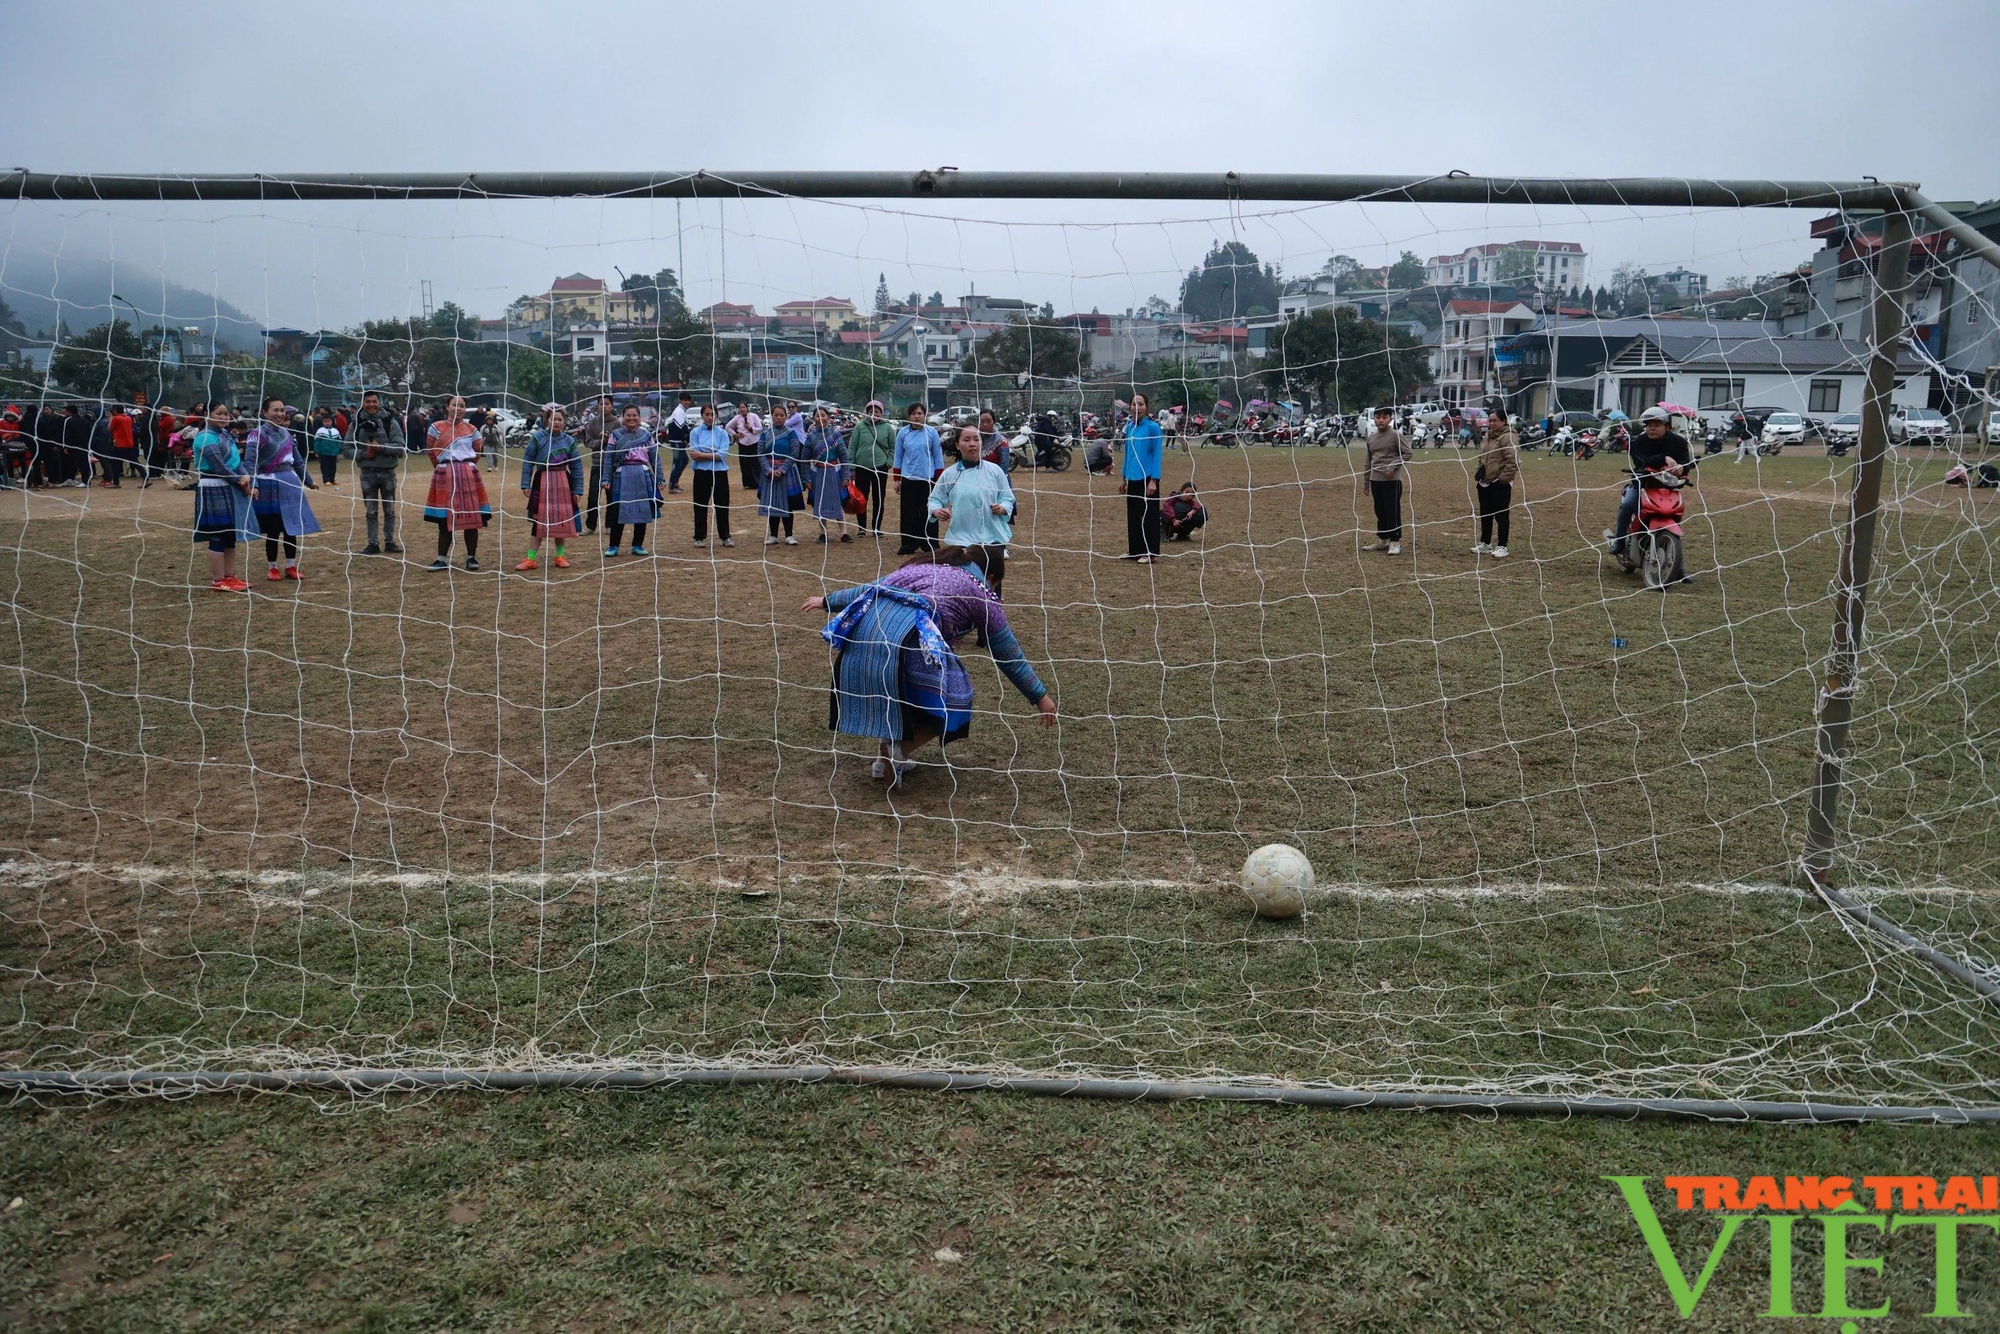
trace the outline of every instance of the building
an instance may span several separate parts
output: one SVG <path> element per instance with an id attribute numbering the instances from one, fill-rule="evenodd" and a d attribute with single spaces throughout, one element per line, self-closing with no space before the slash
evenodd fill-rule
<path id="1" fill-rule="evenodd" d="M 859 313 L 853 303 L 843 298 L 825 297 L 824 298 L 789 301 L 775 306 L 774 313 L 781 319 L 804 319 L 826 332 L 837 331 L 842 325 L 860 321 Z"/>
<path id="2" fill-rule="evenodd" d="M 1090 313 L 1061 316 L 1055 323 L 1076 335 L 1090 358 L 1089 369 L 1093 372 L 1115 375 L 1128 374 L 1139 360 L 1156 357 L 1172 338 L 1173 322 L 1154 316 L 1139 315 L 1129 310 L 1123 314 Z"/>
<path id="3" fill-rule="evenodd" d="M 1521 301 L 1453 299 L 1446 305 L 1437 348 L 1433 375 L 1439 398 L 1446 406 L 1476 406 L 1499 387 L 1493 349 L 1502 340 L 1528 330 L 1536 323 L 1536 313 Z"/>
<path id="4" fill-rule="evenodd" d="M 1617 407 L 1635 419 L 1647 408 L 1662 402 L 1693 406 L 1716 427 L 1741 406 L 1752 405 L 1825 418 L 1859 410 L 1865 393 L 1868 349 L 1864 342 L 1827 338 L 1721 338 L 1693 333 L 1645 335 L 1632 339 L 1597 375 L 1593 409 L 1601 414 Z M 1891 400 L 1894 405 L 1923 408 L 1931 403 L 1932 377 L 1922 356 L 1907 348 L 1899 359 Z"/>
<path id="5" fill-rule="evenodd" d="M 579 272 L 555 280 L 546 293 L 520 298 L 509 307 L 509 318 L 517 324 L 542 322 L 601 325 L 632 322 L 640 318 L 643 307 L 634 294 L 609 288 L 603 280 Z"/>
<path id="6" fill-rule="evenodd" d="M 1644 316 L 1624 318 L 1554 318 L 1544 315 L 1525 331 L 1496 344 L 1493 357 L 1497 380 L 1511 410 L 1536 419 L 1558 405 L 1565 410 L 1592 410 L 1598 406 L 1599 376 L 1611 361 L 1639 338 L 1700 336 L 1729 341 L 1772 340 L 1782 333 L 1777 321 Z"/>
<path id="7" fill-rule="evenodd" d="M 1708 294 L 1708 275 L 1693 272 L 1683 268 L 1678 267 L 1648 279 L 1648 284 L 1653 292 L 1659 295 L 1691 300 Z"/>
<path id="8" fill-rule="evenodd" d="M 698 312 L 700 319 L 718 333 L 760 331 L 765 327 L 765 318 L 757 314 L 752 305 L 723 302 L 718 302 Z"/>
<path id="9" fill-rule="evenodd" d="M 1942 257 L 1948 287 L 1940 315 L 1940 356 L 1945 368 L 1944 405 L 1956 416 L 1961 430 L 1980 432 L 1986 411 L 1999 412 L 1991 397 L 2000 393 L 2000 269 L 1954 241 Z M 2000 199 L 1958 212 L 1962 220 L 1989 238 L 2000 239 Z"/>
<path id="10" fill-rule="evenodd" d="M 1461 287 L 1501 281 L 1504 268 L 1509 279 L 1520 275 L 1513 272 L 1513 265 L 1501 262 L 1510 251 L 1532 257 L 1532 275 L 1539 288 L 1579 295 L 1583 289 L 1586 252 L 1577 242 L 1525 240 L 1505 243 L 1487 243 L 1453 255 L 1431 257 L 1426 263 L 1426 281 L 1429 286 Z"/>

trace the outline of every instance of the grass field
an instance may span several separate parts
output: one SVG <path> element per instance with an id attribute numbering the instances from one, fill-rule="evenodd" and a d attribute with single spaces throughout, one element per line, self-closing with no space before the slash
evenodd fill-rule
<path id="1" fill-rule="evenodd" d="M 1414 472 L 1410 549 L 1398 560 L 1359 552 L 1366 510 L 1341 451 L 1245 451 L 1187 459 L 1215 517 L 1205 537 L 1150 570 L 1123 563 L 1123 501 L 1083 476 L 1017 477 L 1024 499 L 1007 609 L 1063 715 L 1046 733 L 974 648 L 981 711 L 972 736 L 892 798 L 866 777 L 868 751 L 825 730 L 827 657 L 801 600 L 885 569 L 877 542 L 764 550 L 740 513 L 735 550 L 696 551 L 675 507 L 649 561 L 606 565 L 590 540 L 563 577 L 450 573 L 359 555 L 359 505 L 323 490 L 303 586 L 258 584 L 247 600 L 193 586 L 184 492 L 9 495 L 0 723 L 0 1064 L 21 1067 L 849 1063 L 1287 1079 L 1379 1087 L 1991 1103 L 2000 1072 L 1989 1008 L 1782 883 L 1800 845 L 1845 464 L 1807 456 L 1712 470 L 1692 506 L 1689 588 L 1647 595 L 1590 551 L 1615 499 L 1616 463 L 1529 459 L 1510 562 L 1474 561 L 1466 458 L 1426 452 Z M 1 1120 L 0 1325 L 73 1329 L 953 1328 L 1740 1328 L 1764 1308 L 1762 1251 L 1732 1252 L 1692 1322 L 1677 1318 L 1605 1173 L 1980 1172 L 1999 1143 L 1991 1132 L 1577 1124 L 771 1088 L 395 1100 L 383 1108 L 282 1097 L 11 1108 Z M 1991 957 L 2000 875 L 1991 756 L 2000 750 L 1990 501 L 1939 489 L 1940 462 L 1896 468 L 1855 749 L 1849 876 L 1880 910 L 1951 948 Z M 1323 884 L 1302 920 L 1256 922 L 1226 885 L 1246 850 L 1274 838 L 1306 848 Z M 1893 1243 L 1888 1328 L 1917 1327 L 1929 1301 L 1926 1243 Z M 1969 1238 L 1960 1286 L 1968 1311 L 2000 1306 L 1994 1259 Z M 526 533 L 508 485 L 486 563 L 509 570 Z M 1713 1228 L 1670 1217 L 1684 1261 Z M 1800 1255 L 1801 1310 L 1818 1271 Z"/>

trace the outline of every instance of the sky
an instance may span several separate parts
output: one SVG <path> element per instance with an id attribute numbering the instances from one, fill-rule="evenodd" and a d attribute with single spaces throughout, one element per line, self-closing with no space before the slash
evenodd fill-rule
<path id="1" fill-rule="evenodd" d="M 1161 170 L 1906 179 L 1942 200 L 2000 195 L 1991 127 L 2000 123 L 2000 4 L 1947 0 L 1914 10 L 1882 3 L 1484 4 L 892 3 L 829 5 L 598 3 L 113 4 L 0 0 L 0 50 L 8 53 L 0 166 L 62 172 L 893 169 Z M 63 264 L 93 258 L 213 294 L 267 323 L 325 328 L 415 311 L 429 290 L 484 316 L 574 270 L 605 277 L 676 267 L 696 304 L 840 295 L 866 306 L 880 274 L 896 296 L 973 290 L 1080 310 L 1119 310 L 1176 292 L 1179 276 L 1217 240 L 1237 239 L 1294 274 L 1346 252 L 1369 264 L 1526 237 L 1579 241 L 1599 282 L 1621 261 L 1726 276 L 1779 271 L 1808 256 L 1811 213 L 1317 205 L 1033 201 L 942 205 L 779 200 L 739 204 L 612 201 L 215 205 L 0 204 L 0 292 L 45 289 Z"/>

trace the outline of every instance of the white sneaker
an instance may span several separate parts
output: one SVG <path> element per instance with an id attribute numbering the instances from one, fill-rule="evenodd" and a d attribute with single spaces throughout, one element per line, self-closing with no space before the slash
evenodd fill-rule
<path id="1" fill-rule="evenodd" d="M 726 548 L 733 548 L 736 544 L 733 538 L 726 538 L 722 540 L 721 545 Z"/>
<path id="2" fill-rule="evenodd" d="M 872 778 L 879 781 L 888 776 L 888 763 L 886 759 L 878 758 L 871 765 L 870 773 Z"/>
<path id="3" fill-rule="evenodd" d="M 1497 559 L 1509 557 L 1510 552 L 1506 546 L 1494 546 L 1490 552 L 1491 556 Z"/>
<path id="4" fill-rule="evenodd" d="M 764 540 L 764 545 L 769 546 L 778 544 L 779 539 L 774 536 L 767 536 Z"/>
<path id="5" fill-rule="evenodd" d="M 1482 542 L 1478 542 L 1472 546 L 1471 551 L 1474 554 L 1484 554 L 1492 550 L 1488 543 Z"/>
<path id="6" fill-rule="evenodd" d="M 783 544 L 788 545 L 798 545 L 797 537 L 788 535 L 783 540 Z"/>
<path id="7" fill-rule="evenodd" d="M 1387 549 L 1387 554 L 1391 556 L 1401 555 L 1402 550 L 1400 543 L 1391 543 Z"/>

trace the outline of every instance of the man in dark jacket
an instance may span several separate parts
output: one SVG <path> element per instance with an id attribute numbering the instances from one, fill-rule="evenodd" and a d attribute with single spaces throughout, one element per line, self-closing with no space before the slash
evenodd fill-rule
<path id="1" fill-rule="evenodd" d="M 1671 460 L 1684 469 L 1692 463 L 1692 457 L 1687 441 L 1669 429 L 1669 413 L 1655 405 L 1640 416 L 1644 431 L 1632 441 L 1630 457 L 1632 468 L 1643 473 L 1663 471 Z M 1620 505 L 1614 527 L 1605 533 L 1605 538 L 1614 550 L 1636 516 L 1640 505 L 1640 483 L 1636 478 L 1627 487 Z"/>
<path id="2" fill-rule="evenodd" d="M 61 437 L 64 460 L 64 486 L 88 487 L 92 472 L 90 454 L 94 421 L 73 404 L 64 404 Z"/>
<path id="3" fill-rule="evenodd" d="M 397 542 L 397 483 L 408 448 L 404 425 L 398 414 L 383 407 L 378 394 L 371 390 L 363 395 L 362 403 L 351 424 L 349 436 L 353 444 L 367 528 L 367 542 L 362 554 L 401 554 L 404 549 Z"/>

